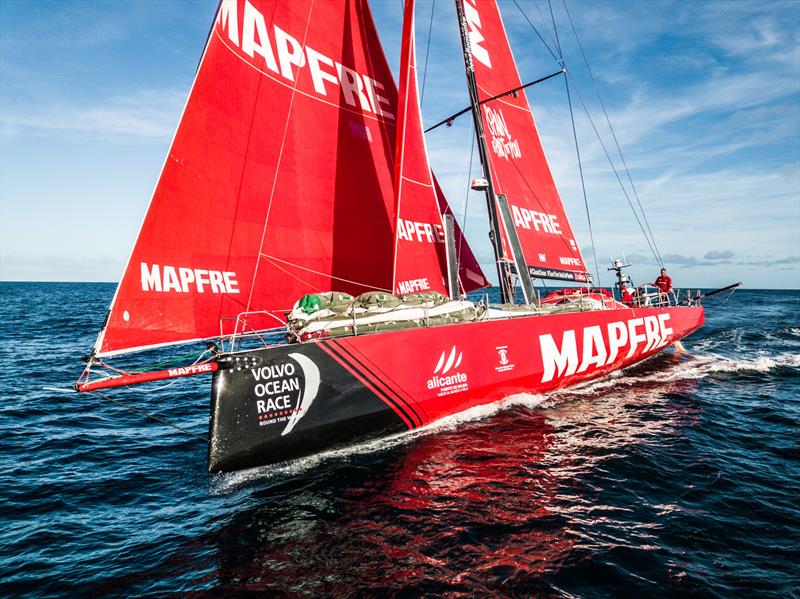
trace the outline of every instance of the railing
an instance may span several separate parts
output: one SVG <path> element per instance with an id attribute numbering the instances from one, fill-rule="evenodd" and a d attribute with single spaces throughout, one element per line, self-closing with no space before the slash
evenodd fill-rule
<path id="1" fill-rule="evenodd" d="M 638 307 L 665 307 L 673 305 L 677 306 L 679 302 L 679 290 L 673 289 L 668 292 L 664 292 L 657 287 L 645 284 L 638 287 L 636 293 L 631 301 L 632 305 Z"/>
<path id="2" fill-rule="evenodd" d="M 282 342 L 286 342 L 286 336 L 291 334 L 290 330 L 281 319 L 270 312 L 261 310 L 262 311 L 247 311 L 239 313 L 235 318 L 225 317 L 220 319 L 220 351 L 227 353 L 235 352 L 244 342 L 256 340 L 264 347 L 281 344 L 276 337 L 283 336 Z M 265 329 L 257 329 L 248 324 L 248 318 L 256 315 L 270 317 L 279 322 L 281 326 Z M 225 334 L 225 324 L 234 321 L 233 333 Z"/>

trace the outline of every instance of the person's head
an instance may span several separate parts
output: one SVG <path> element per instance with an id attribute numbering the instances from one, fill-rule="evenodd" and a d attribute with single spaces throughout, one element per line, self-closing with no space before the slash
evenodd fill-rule
<path id="1" fill-rule="evenodd" d="M 668 273 L 667 272 L 666 268 L 662 268 L 660 272 L 662 276 L 664 276 Z"/>

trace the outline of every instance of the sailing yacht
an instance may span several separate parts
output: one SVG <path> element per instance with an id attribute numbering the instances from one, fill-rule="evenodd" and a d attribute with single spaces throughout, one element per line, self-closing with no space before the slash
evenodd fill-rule
<path id="1" fill-rule="evenodd" d="M 208 471 L 221 472 L 274 463 L 428 425 L 444 417 L 518 393 L 546 393 L 622 369 L 662 351 L 703 325 L 703 308 L 693 301 L 619 301 L 603 289 L 595 289 L 552 177 L 495 0 L 456 0 L 455 23 L 459 28 L 472 117 L 483 173 L 471 186 L 486 199 L 489 233 L 500 285 L 501 303 L 469 301 L 466 294 L 490 285 L 450 209 L 429 163 L 418 94 L 414 31 L 414 0 L 405 0 L 398 87 L 380 43 L 367 0 L 221 0 L 182 116 L 139 234 L 104 323 L 75 389 L 84 392 L 182 376 L 212 375 Z M 164 370 L 129 372 L 113 364 L 115 356 L 179 344 L 195 344 L 203 349 L 194 363 Z M 534 279 L 554 279 L 584 286 L 542 299 L 535 292 Z"/>

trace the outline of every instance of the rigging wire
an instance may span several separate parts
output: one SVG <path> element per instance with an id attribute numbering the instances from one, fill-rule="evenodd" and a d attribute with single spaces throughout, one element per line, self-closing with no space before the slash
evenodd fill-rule
<path id="1" fill-rule="evenodd" d="M 579 100 L 612 169 L 620 185 L 624 195 L 632 211 L 642 233 L 656 261 L 663 266 L 659 252 L 657 252 L 651 239 L 652 233 L 648 235 L 624 185 L 616 167 L 589 112 L 578 87 L 573 80 L 573 86 Z M 545 45 L 551 55 L 565 70 L 565 78 L 570 77 L 570 73 L 566 70 L 566 65 L 561 52 L 561 47 L 557 40 L 557 30 L 554 37 L 549 28 L 536 0 L 532 0 L 535 7 L 553 43 L 559 51 L 560 59 L 552 50 L 520 6 L 517 0 L 513 0 L 519 11 L 539 38 Z M 550 0 L 547 0 L 551 10 L 551 20 L 555 29 L 555 21 Z"/>
<path id="2" fill-rule="evenodd" d="M 548 5 L 551 18 L 552 25 L 556 43 L 558 50 L 560 61 L 560 65 L 561 63 L 563 67 L 563 54 L 559 38 L 554 16 L 551 0 L 548 0 Z"/>
<path id="3" fill-rule="evenodd" d="M 597 260 L 597 253 L 594 239 L 590 213 L 581 158 L 572 106 L 570 91 L 562 49 L 559 38 L 553 10 L 551 0 L 547 0 L 550 13 L 553 30 L 559 54 L 559 63 L 566 73 L 564 78 L 574 142 L 578 164 L 582 190 L 590 237 L 590 240 L 597 279 L 596 286 L 601 286 L 600 272 Z"/>
<path id="4" fill-rule="evenodd" d="M 466 223 L 468 211 L 469 200 L 471 185 L 474 152 L 476 143 L 476 137 L 473 133 L 473 124 L 468 127 L 470 137 L 473 141 L 470 145 L 470 150 L 467 174 L 467 181 L 463 205 L 461 229 L 461 238 L 457 254 L 457 269 L 460 273 L 462 249 L 465 239 Z"/>
<path id="5" fill-rule="evenodd" d="M 289 266 L 318 275 L 340 281 L 352 284 L 372 290 L 384 291 L 391 294 L 391 290 L 353 280 L 308 268 L 292 262 L 261 252 L 259 256 L 271 262 L 276 266 L 297 280 L 315 289 L 316 287 L 294 275 L 275 262 L 280 262 Z M 317 290 L 321 292 L 322 290 Z"/>
<path id="6" fill-rule="evenodd" d="M 550 30 L 546 20 L 538 4 L 537 0 L 532 0 L 532 1 L 541 20 L 544 27 L 547 32 L 550 39 L 554 46 L 557 46 L 556 40 Z"/>
<path id="7" fill-rule="evenodd" d="M 595 287 L 602 287 L 599 268 L 597 258 L 597 253 L 594 241 L 592 225 L 587 195 L 583 170 L 574 117 L 569 86 L 569 80 L 565 77 L 565 85 L 570 115 L 574 142 L 577 158 L 581 184 L 586 213 L 595 269 L 595 273 L 597 277 Z"/>
<path id="8" fill-rule="evenodd" d="M 514 3 L 523 17 L 528 23 L 554 59 L 554 60 L 559 61 L 556 55 L 534 25 L 533 24 L 525 13 L 520 6 L 517 0 L 513 0 Z"/>
<path id="9" fill-rule="evenodd" d="M 90 391 L 87 393 L 116 404 L 126 409 L 144 416 L 147 418 L 172 428 L 180 432 L 188 435 L 207 444 L 210 440 L 206 437 L 184 428 L 169 422 L 154 414 L 146 412 L 128 404 L 96 391 Z"/>
<path id="10" fill-rule="evenodd" d="M 579 100 L 601 146 L 614 174 L 620 185 L 624 195 L 645 238 L 655 259 L 659 260 L 658 256 L 648 235 L 647 234 L 639 216 L 621 179 L 618 171 L 604 143 L 583 99 L 579 89 L 575 85 L 574 88 Z M 570 77 L 569 72 L 565 76 Z"/>
<path id="11" fill-rule="evenodd" d="M 639 195 L 624 157 L 619 143 L 605 106 L 585 52 L 572 19 L 565 0 L 561 0 L 563 5 L 585 65 L 604 115 L 624 168 L 630 185 L 635 197 L 640 210 L 648 232 L 652 240 L 659 264 L 663 268 L 663 262 L 660 251 L 657 245 L 653 234 L 642 205 Z"/>
<path id="12" fill-rule="evenodd" d="M 432 0 L 430 16 L 427 39 L 424 65 L 420 96 L 420 107 L 422 106 L 424 97 L 426 80 L 428 61 L 430 47 L 432 35 L 432 29 L 434 14 L 436 0 Z"/>

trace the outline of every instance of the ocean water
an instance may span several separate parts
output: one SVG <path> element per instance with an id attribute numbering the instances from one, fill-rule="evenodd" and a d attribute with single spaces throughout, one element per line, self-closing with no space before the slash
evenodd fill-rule
<path id="1" fill-rule="evenodd" d="M 277 467 L 209 477 L 205 470 L 206 444 L 97 397 L 54 390 L 71 386 L 82 369 L 79 359 L 92 343 L 114 289 L 112 284 L 0 284 L 0 396 L 0 596 L 142 595 L 279 593 L 294 596 L 362 596 L 367 595 L 616 597 L 621 596 L 800 597 L 800 292 L 741 290 L 730 297 L 707 300 L 707 325 L 685 342 L 690 355 L 665 354 L 616 376 L 548 397 L 520 396 L 454 417 L 423 431 Z M 113 397 L 203 434 L 208 431 L 209 379 L 195 377 L 112 392 Z"/>

